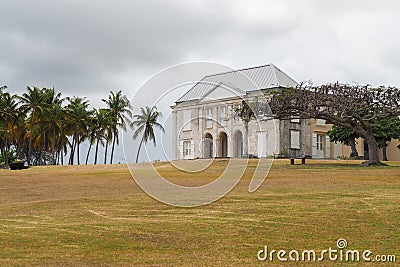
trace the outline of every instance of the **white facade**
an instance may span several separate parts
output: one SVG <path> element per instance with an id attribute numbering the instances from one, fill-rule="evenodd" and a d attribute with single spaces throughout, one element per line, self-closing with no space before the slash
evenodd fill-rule
<path id="1" fill-rule="evenodd" d="M 242 103 L 242 98 L 237 97 L 228 99 L 207 100 L 196 103 L 188 103 L 174 107 L 173 113 L 174 129 L 174 159 L 181 159 L 208 158 L 215 157 L 242 157 L 244 153 L 243 148 L 243 143 L 245 135 L 245 127 L 241 119 L 236 117 L 234 107 Z M 260 157 L 265 157 L 274 155 L 279 153 L 278 133 L 277 128 L 280 125 L 274 120 L 259 122 L 253 119 L 249 124 L 248 129 L 248 152 L 251 156 Z M 187 151 L 189 142 L 191 146 L 189 152 Z"/>
<path id="2" fill-rule="evenodd" d="M 298 119 L 282 120 L 251 119 L 246 128 L 244 122 L 236 115 L 235 108 L 240 107 L 243 100 L 250 102 L 257 97 L 268 97 L 270 90 L 297 86 L 297 82 L 272 64 L 268 65 L 206 76 L 202 80 L 176 101 L 176 105 L 172 107 L 173 125 L 173 159 L 188 159 L 222 157 L 272 157 L 277 155 L 295 157 L 303 156 L 329 158 L 331 154 L 337 154 L 334 146 L 325 136 L 311 131 L 310 120 Z M 326 123 L 319 120 L 319 124 Z"/>

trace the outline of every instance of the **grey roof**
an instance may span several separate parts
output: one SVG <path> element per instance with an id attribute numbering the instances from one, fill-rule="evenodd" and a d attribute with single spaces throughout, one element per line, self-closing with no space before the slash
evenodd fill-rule
<path id="1" fill-rule="evenodd" d="M 195 100 L 200 100 L 216 87 L 223 86 L 232 89 L 237 92 L 248 92 L 258 90 L 282 87 L 294 87 L 298 85 L 298 83 L 288 75 L 272 64 L 261 66 L 237 70 L 215 74 L 203 77 L 202 79 L 180 98 L 175 102 L 178 103 Z"/>

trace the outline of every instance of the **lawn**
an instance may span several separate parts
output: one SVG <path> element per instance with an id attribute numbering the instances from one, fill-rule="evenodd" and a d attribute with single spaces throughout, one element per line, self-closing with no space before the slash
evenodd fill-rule
<path id="1" fill-rule="evenodd" d="M 267 245 L 269 250 L 310 250 L 337 249 L 336 242 L 339 238 L 345 238 L 348 243 L 347 249 L 371 250 L 373 254 L 396 255 L 397 263 L 383 263 L 379 266 L 398 266 L 400 258 L 400 163 L 390 162 L 388 167 L 361 167 L 357 161 L 307 161 L 307 165 L 289 165 L 287 160 L 276 160 L 267 178 L 257 192 L 251 194 L 247 190 L 249 182 L 257 164 L 257 160 L 251 160 L 244 176 L 236 188 L 219 201 L 197 208 L 179 208 L 160 203 L 143 193 L 131 177 L 125 164 L 118 165 L 37 167 L 18 171 L 0 170 L 0 266 L 24 266 L 29 265 L 54 266 L 274 266 L 280 263 L 275 256 L 273 261 L 259 262 L 256 253 Z M 189 186 L 204 184 L 219 176 L 227 164 L 227 160 L 218 160 L 202 174 L 192 174 L 180 172 L 167 163 L 155 163 L 163 176 L 176 183 Z M 287 262 L 282 264 L 289 266 L 343 266 L 349 263 L 329 261 L 326 255 L 324 262 Z M 377 262 L 370 263 L 360 262 L 349 264 L 353 266 L 377 266 Z"/>

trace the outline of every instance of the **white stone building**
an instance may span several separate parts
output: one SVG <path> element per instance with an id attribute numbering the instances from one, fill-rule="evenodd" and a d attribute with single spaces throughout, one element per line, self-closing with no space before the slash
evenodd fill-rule
<path id="1" fill-rule="evenodd" d="M 206 76 L 178 100 L 173 107 L 173 159 L 188 159 L 218 157 L 242 157 L 246 152 L 246 128 L 242 120 L 236 115 L 235 108 L 239 107 L 244 99 L 250 101 L 256 97 L 262 96 L 269 90 L 297 86 L 297 82 L 274 65 L 268 65 L 232 71 Z M 275 120 L 266 120 L 260 118 L 250 120 L 248 127 L 248 156 L 253 157 L 266 157 L 278 154 L 291 155 L 311 155 L 311 140 L 309 120 L 303 120 L 295 119 L 283 121 Z"/>

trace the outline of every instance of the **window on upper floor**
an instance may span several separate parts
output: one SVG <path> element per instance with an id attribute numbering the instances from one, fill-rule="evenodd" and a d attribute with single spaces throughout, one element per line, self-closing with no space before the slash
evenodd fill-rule
<path id="1" fill-rule="evenodd" d="M 186 130 L 191 130 L 191 111 L 189 110 L 183 110 L 183 128 L 184 132 Z"/>
<path id="2" fill-rule="evenodd" d="M 219 116 L 219 122 L 221 126 L 227 126 L 228 122 L 227 107 L 225 106 L 223 106 L 219 108 L 220 113 Z"/>
<path id="3" fill-rule="evenodd" d="M 213 121 L 212 116 L 212 108 L 207 108 L 205 109 L 206 121 L 206 128 L 212 128 Z"/>
<path id="4" fill-rule="evenodd" d="M 316 124 L 319 125 L 325 125 L 326 124 L 326 120 L 322 119 L 317 119 Z"/>

